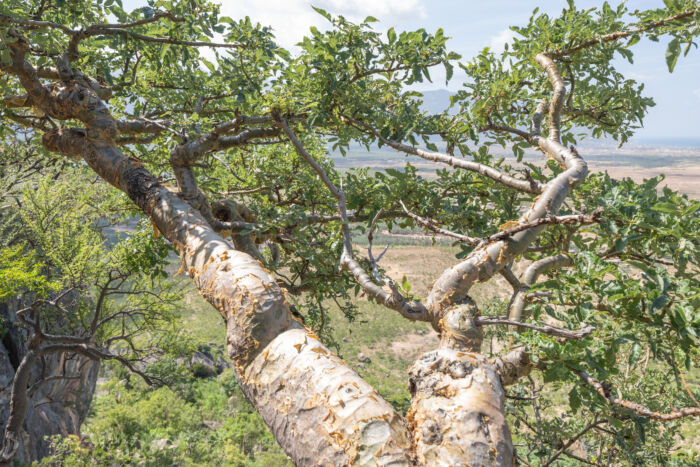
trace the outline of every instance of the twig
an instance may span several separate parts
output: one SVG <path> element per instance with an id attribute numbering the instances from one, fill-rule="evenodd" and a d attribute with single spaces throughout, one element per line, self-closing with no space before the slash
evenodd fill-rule
<path id="1" fill-rule="evenodd" d="M 673 407 L 668 413 L 661 413 L 650 409 L 642 405 L 625 399 L 621 399 L 614 397 L 610 394 L 610 388 L 602 384 L 595 378 L 584 371 L 573 370 L 583 381 L 592 386 L 595 391 L 613 405 L 631 410 L 642 416 L 660 421 L 670 421 L 689 416 L 700 416 L 700 407 L 690 407 L 678 409 Z"/>
<path id="2" fill-rule="evenodd" d="M 469 237 L 465 235 L 460 234 L 435 226 L 432 220 L 424 218 L 408 210 L 401 199 L 399 202 L 406 214 L 413 219 L 419 224 L 432 231 L 439 234 L 454 238 L 462 242 L 471 246 L 475 246 L 481 243 L 481 239 Z"/>
<path id="3" fill-rule="evenodd" d="M 387 245 L 380 255 L 375 259 L 372 252 L 373 237 L 373 233 L 375 229 L 377 221 L 379 217 L 383 212 L 384 208 L 381 208 L 374 217 L 371 224 L 368 234 L 368 254 L 374 277 L 376 281 L 382 284 L 387 284 L 387 279 L 380 276 L 378 267 L 378 263 L 384 255 L 389 249 L 389 245 Z"/>
<path id="4" fill-rule="evenodd" d="M 512 320 L 505 317 L 480 316 L 475 318 L 476 325 L 507 325 L 527 328 L 535 331 L 554 336 L 569 339 L 581 339 L 590 335 L 595 329 L 595 327 L 584 324 L 584 327 L 579 330 L 569 330 L 549 325 L 538 325 Z"/>
<path id="5" fill-rule="evenodd" d="M 596 426 L 601 422 L 595 418 L 593 421 L 586 425 L 586 427 L 567 442 L 542 465 L 542 467 L 547 467 L 562 454 L 579 439 L 587 432 Z"/>

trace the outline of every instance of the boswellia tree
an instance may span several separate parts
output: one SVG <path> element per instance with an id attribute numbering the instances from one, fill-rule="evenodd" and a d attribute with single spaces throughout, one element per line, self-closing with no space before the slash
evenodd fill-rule
<path id="1" fill-rule="evenodd" d="M 633 45 L 643 38 L 668 41 L 667 62 L 670 71 L 700 33 L 700 6 L 696 0 L 668 0 L 657 10 L 629 11 L 623 6 L 580 11 L 571 2 L 556 19 L 536 12 L 499 57 L 486 50 L 460 66 L 468 76 L 464 89 L 451 98 L 452 111 L 430 116 L 420 110 L 421 98 L 409 85 L 430 78 L 431 67 L 444 66 L 448 80 L 459 56 L 448 52 L 444 32 L 375 32 L 371 16 L 358 25 L 317 9 L 329 22 L 327 32 L 312 28 L 294 56 L 276 45 L 270 28 L 218 15 L 218 6 L 200 0 L 151 2 L 129 13 L 115 0 L 5 0 L 0 7 L 0 56 L 3 138 L 24 131 L 23 143 L 90 169 L 125 194 L 179 254 L 182 269 L 226 322 L 228 350 L 241 388 L 287 454 L 299 465 L 510 465 L 535 450 L 544 466 L 569 456 L 581 462 L 654 460 L 669 454 L 644 448 L 646 437 L 670 448 L 680 419 L 700 415 L 700 410 L 683 374 L 698 364 L 700 203 L 666 189 L 657 192 L 658 178 L 641 184 L 588 173 L 585 157 L 575 148 L 578 133 L 627 141 L 654 101 L 642 94 L 643 87 L 614 68 L 617 55 L 632 61 Z M 351 295 L 361 293 L 405 319 L 430 323 L 440 336 L 439 348 L 424 353 L 409 369 L 410 407 L 404 417 L 323 343 L 326 300 L 334 300 L 352 315 Z M 377 225 L 418 226 L 453 240 L 462 249 L 453 266 L 440 274 L 426 297 L 417 297 L 385 275 L 372 248 L 371 236 Z M 410 164 L 403 170 L 336 172 L 327 154 L 330 148 L 343 152 L 356 143 L 372 148 L 376 144 L 447 166 L 426 180 Z M 567 390 L 574 421 L 541 420 L 535 396 L 524 391 L 537 371 L 539 380 Z M 503 275 L 514 290 L 509 304 L 486 309 L 469 296 L 473 284 Z M 350 239 L 355 228 L 370 232 L 369 259 L 359 259 Z M 495 329 L 503 350 L 495 356 L 481 352 L 485 329 Z M 581 440 L 602 440 L 582 457 L 570 448 Z M 541 165 L 523 161 L 523 154 L 532 148 L 545 155 Z M 492 148 L 499 145 L 512 149 L 512 159 L 497 158 Z M 13 458 L 12 443 L 6 443 L 1 454 L 6 462 Z M 528 445 L 515 453 L 513 436 Z"/>

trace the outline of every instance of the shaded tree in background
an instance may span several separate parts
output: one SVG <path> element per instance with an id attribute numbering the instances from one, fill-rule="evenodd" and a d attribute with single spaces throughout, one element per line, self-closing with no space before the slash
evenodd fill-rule
<path id="1" fill-rule="evenodd" d="M 389 464 L 510 465 L 515 457 L 547 464 L 576 455 L 568 449 L 579 440 L 587 445 L 585 462 L 666 460 L 668 448 L 680 419 L 700 414 L 692 393 L 681 385 L 683 373 L 698 363 L 698 203 L 667 189 L 657 193 L 658 179 L 639 184 L 598 174 L 588 177 L 585 157 L 574 148 L 580 132 L 627 142 L 653 102 L 639 84 L 615 70 L 613 59 L 618 55 L 632 61 L 633 46 L 642 38 L 669 40 L 666 60 L 671 71 L 700 31 L 698 3 L 690 0 L 667 0 L 662 8 L 629 12 L 624 6 L 579 10 L 571 2 L 558 18 L 536 12 L 499 57 L 486 50 L 460 65 L 469 78 L 451 102 L 455 112 L 432 115 L 420 113 L 420 95 L 406 87 L 430 77 L 430 67 L 444 66 L 449 80 L 458 55 L 448 52 L 443 30 L 376 33 L 371 16 L 358 25 L 317 9 L 329 22 L 328 32 L 312 29 L 295 57 L 277 46 L 268 27 L 220 16 L 217 6 L 201 1 L 156 1 L 128 13 L 116 1 L 58 2 L 8 0 L 0 8 L 3 138 L 24 131 L 25 142 L 84 166 L 123 192 L 178 252 L 185 272 L 226 322 L 228 349 L 240 386 L 286 453 L 299 465 Z M 361 292 L 409 320 L 429 322 L 440 334 L 440 347 L 421 356 L 409 370 L 411 406 L 405 418 L 321 342 L 327 326 L 324 301 L 335 300 L 352 317 L 351 295 Z M 438 277 L 427 297 L 418 298 L 383 274 L 370 247 L 367 261 L 357 260 L 350 241 L 353 228 L 373 232 L 379 222 L 391 227 L 415 225 L 452 238 L 462 249 L 454 265 Z M 384 146 L 454 168 L 425 180 L 408 164 L 405 170 L 335 172 L 326 147 L 345 153 L 352 143 Z M 564 423 L 539 417 L 539 387 L 525 383 L 535 372 L 552 386 L 567 384 L 573 417 Z M 501 273 L 513 287 L 513 299 L 494 314 L 483 314 L 468 292 L 474 283 L 488 281 Z M 484 329 L 502 325 L 503 353 L 489 357 L 481 352 Z M 523 161 L 524 151 L 533 148 L 546 156 L 540 165 Z M 512 161 L 493 156 L 496 144 L 512 148 Z M 525 450 L 514 451 L 511 431 L 528 442 Z M 520 278 L 512 270 L 521 261 L 529 265 Z M 669 386 L 668 373 L 678 375 L 678 385 Z M 294 313 L 305 315 L 310 327 L 303 326 Z"/>
<path id="2" fill-rule="evenodd" d="M 0 296 L 3 330 L 3 389 L 0 393 L 5 442 L 3 462 L 15 456 L 26 462 L 49 455 L 50 434 L 78 434 L 93 395 L 100 361 L 113 359 L 152 381 L 134 366 L 145 357 L 154 358 L 161 353 L 159 341 L 176 335 L 174 308 L 178 295 L 163 280 L 163 261 L 169 250 L 165 244 L 153 240 L 149 231 L 138 232 L 124 239 L 107 238 L 104 231 L 123 217 L 116 213 L 121 201 L 100 182 L 88 181 L 84 170 L 66 170 L 50 177 L 24 171 L 4 173 L 5 191 L 1 200 L 6 203 L 0 222 L 3 234 L 0 250 Z M 35 157 L 33 167 L 53 171 Z"/>

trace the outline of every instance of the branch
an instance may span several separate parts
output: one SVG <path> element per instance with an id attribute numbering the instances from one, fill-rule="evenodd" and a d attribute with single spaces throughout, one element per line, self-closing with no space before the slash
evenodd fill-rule
<path id="1" fill-rule="evenodd" d="M 693 16 L 698 9 L 694 8 L 666 18 L 656 21 L 644 26 L 628 31 L 622 31 L 606 34 L 586 41 L 576 46 L 565 49 L 559 49 L 548 52 L 548 55 L 557 59 L 570 55 L 578 51 L 597 45 L 615 41 L 634 35 L 655 29 L 669 23 Z"/>
<path id="2" fill-rule="evenodd" d="M 333 215 L 306 214 L 304 218 L 300 218 L 286 225 L 267 227 L 263 224 L 259 223 L 240 221 L 218 221 L 214 227 L 218 232 L 239 232 L 243 230 L 257 230 L 260 235 L 269 235 L 281 232 L 287 233 L 299 227 L 315 224 L 326 224 L 332 222 L 342 222 L 343 220 L 339 214 Z M 370 220 L 369 214 L 362 214 L 355 212 L 351 212 L 347 214 L 347 222 L 364 222 Z M 384 211 L 378 215 L 378 219 L 401 218 L 406 217 L 405 213 L 401 211 Z M 258 189 L 252 189 L 247 193 L 254 193 Z M 226 195 L 235 194 L 239 194 L 236 192 L 227 192 Z M 240 194 L 246 194 L 245 192 Z"/>
<path id="3" fill-rule="evenodd" d="M 170 127 L 171 123 L 165 120 L 153 120 L 141 117 L 141 118 L 129 120 L 116 120 L 115 123 L 116 127 L 120 134 L 129 135 L 144 134 L 142 133 L 151 134 L 158 134 L 164 131 L 170 131 Z"/>
<path id="4" fill-rule="evenodd" d="M 44 385 L 53 381 L 62 380 L 79 380 L 82 378 L 79 376 L 68 376 L 64 374 L 62 375 L 55 375 L 42 379 L 38 381 L 27 389 L 27 393 L 30 398 L 34 395 L 34 393 Z"/>
<path id="5" fill-rule="evenodd" d="M 529 354 L 523 347 L 518 347 L 504 356 L 493 359 L 492 363 L 499 375 L 502 383 L 505 386 L 513 384 L 522 377 L 529 375 L 534 366 L 530 359 Z"/>
<path id="6" fill-rule="evenodd" d="M 475 246 L 481 243 L 481 239 L 469 237 L 465 235 L 455 233 L 445 229 L 436 226 L 432 220 L 421 217 L 413 213 L 407 209 L 404 203 L 400 200 L 400 204 L 407 215 L 413 219 L 419 224 L 436 233 L 457 239 L 461 242 L 471 246 Z"/>
<path id="7" fill-rule="evenodd" d="M 247 117 L 243 116 L 231 122 L 227 122 L 214 128 L 211 133 L 201 137 L 187 141 L 173 149 L 170 160 L 174 167 L 189 167 L 207 154 L 213 151 L 226 149 L 237 146 L 241 146 L 252 142 L 258 139 L 278 136 L 280 132 L 279 129 L 266 127 L 245 129 L 234 135 L 228 136 L 221 136 L 225 133 L 238 128 L 244 122 L 268 121 L 267 117 Z"/>
<path id="8" fill-rule="evenodd" d="M 158 135 L 152 135 L 147 136 L 143 137 L 131 136 L 120 137 L 115 140 L 115 144 L 119 146 L 129 145 L 136 144 L 148 144 L 152 142 L 158 138 Z"/>
<path id="9" fill-rule="evenodd" d="M 547 183 L 528 211 L 522 216 L 517 225 L 533 223 L 528 226 L 514 228 L 520 231 L 513 235 L 514 230 L 501 232 L 490 238 L 490 242 L 477 248 L 462 262 L 446 270 L 434 284 L 428 296 L 427 306 L 431 312 L 440 315 L 453 303 L 457 303 L 467 297 L 470 289 L 476 281 L 486 281 L 509 264 L 519 255 L 523 253 L 543 229 L 542 223 L 548 223 L 539 219 L 550 218 L 555 215 L 571 191 L 584 180 L 587 173 L 587 166 L 574 147 L 566 148 L 556 139 L 544 138 L 539 135 L 540 120 L 547 105 L 541 102 L 533 117 L 531 136 L 528 141 L 538 147 L 566 169 Z M 505 238 L 512 235 L 507 241 L 493 241 L 493 239 Z M 557 99 L 563 99 L 563 92 L 559 92 Z M 558 74 L 555 69 L 550 70 L 550 74 Z M 557 88 L 556 83 L 552 85 Z"/>
<path id="10" fill-rule="evenodd" d="M 600 217 L 602 213 L 602 208 L 598 207 L 591 215 L 581 214 L 558 216 L 551 215 L 546 217 L 539 218 L 532 221 L 521 223 L 514 226 L 506 228 L 497 233 L 483 239 L 482 242 L 489 243 L 509 238 L 517 233 L 543 225 L 564 225 L 579 224 L 583 225 L 596 223 L 600 221 Z"/>
<path id="11" fill-rule="evenodd" d="M 542 467 L 546 467 L 548 466 L 561 455 L 579 439 L 586 433 L 594 427 L 603 422 L 595 419 L 587 425 L 578 433 L 567 442 L 542 465 Z"/>
<path id="12" fill-rule="evenodd" d="M 380 68 L 375 68 L 356 74 L 350 79 L 350 83 L 354 83 L 356 81 L 365 77 L 370 76 L 374 74 L 385 73 L 391 73 L 395 71 L 399 71 L 412 69 L 414 65 L 397 65 L 399 66 Z M 424 66 L 429 67 L 435 66 L 443 62 L 441 60 L 437 60 L 424 65 Z"/>
<path id="13" fill-rule="evenodd" d="M 174 16 L 171 12 L 167 11 L 155 13 L 152 17 L 127 23 L 114 23 L 96 24 L 87 28 L 87 30 L 103 28 L 108 29 L 112 29 L 129 28 L 143 25 L 155 22 L 163 18 L 167 18 L 176 23 L 181 23 L 186 20 L 183 18 Z"/>
<path id="14" fill-rule="evenodd" d="M 218 43 L 202 41 L 186 41 L 165 37 L 153 37 L 131 31 L 130 28 L 147 24 L 164 18 L 168 18 L 175 22 L 183 22 L 185 19 L 174 17 L 170 12 L 160 12 L 151 18 L 120 24 L 95 24 L 79 30 L 73 30 L 66 26 L 55 22 L 31 20 L 16 18 L 5 15 L 0 15 L 0 22 L 16 24 L 33 29 L 45 27 L 56 29 L 71 37 L 67 51 L 67 57 L 69 61 L 77 59 L 78 55 L 77 47 L 82 40 L 93 36 L 122 35 L 140 41 L 153 43 L 199 47 L 226 48 L 244 48 L 243 44 Z"/>
<path id="15" fill-rule="evenodd" d="M 75 32 L 73 30 L 66 26 L 58 23 L 47 21 L 32 20 L 16 18 L 11 17 L 6 15 L 0 14 L 0 22 L 7 23 L 17 24 L 23 26 L 34 29 L 46 27 L 52 28 L 60 30 L 69 35 L 73 34 Z"/>
<path id="16" fill-rule="evenodd" d="M 528 317 L 525 313 L 525 307 L 527 300 L 527 292 L 535 283 L 540 275 L 554 269 L 569 266 L 573 264 L 571 257 L 565 254 L 560 254 L 547 257 L 534 262 L 527 268 L 522 278 L 522 283 L 523 287 L 517 291 L 509 311 L 509 318 L 517 322 L 520 322 Z"/>
<path id="17" fill-rule="evenodd" d="M 373 234 L 376 227 L 376 224 L 379 217 L 383 212 L 383 208 L 381 208 L 374 217 L 371 224 L 367 237 L 368 237 L 368 254 L 374 278 L 379 283 L 384 285 L 388 285 L 389 279 L 383 277 L 379 274 L 378 263 L 384 255 L 389 249 L 389 244 L 385 248 L 375 259 L 372 252 L 373 240 Z"/>
<path id="18" fill-rule="evenodd" d="M 581 339 L 590 335 L 595 329 L 593 326 L 584 325 L 583 329 L 577 330 L 569 330 L 549 325 L 535 325 L 509 319 L 505 317 L 480 316 L 474 319 L 477 325 L 496 325 L 500 324 L 521 327 L 529 329 L 546 334 L 567 339 Z"/>
<path id="19" fill-rule="evenodd" d="M 653 411 L 642 405 L 628 400 L 613 397 L 610 393 L 610 387 L 601 383 L 595 378 L 584 371 L 575 371 L 580 378 L 595 389 L 596 392 L 613 405 L 631 410 L 642 416 L 659 421 L 670 421 L 689 416 L 700 416 L 700 407 L 691 407 L 679 409 L 673 408 L 667 413 L 662 413 Z"/>
<path id="20" fill-rule="evenodd" d="M 399 291 L 397 286 L 390 279 L 385 279 L 385 283 L 392 291 L 388 293 L 373 281 L 355 258 L 353 254 L 344 192 L 335 186 L 323 169 L 305 149 L 302 143 L 288 125 L 286 120 L 278 115 L 277 120 L 278 125 L 291 141 L 297 152 L 315 171 L 337 201 L 339 213 L 342 221 L 343 249 L 341 256 L 341 267 L 348 269 L 365 292 L 383 305 L 398 312 L 403 316 L 410 320 L 430 321 L 430 316 L 423 304 L 415 300 L 408 301 Z"/>
<path id="21" fill-rule="evenodd" d="M 246 129 L 233 136 L 219 136 L 219 132 L 238 127 L 227 123 L 216 128 L 206 136 L 184 142 L 173 149 L 170 156 L 170 162 L 182 196 L 186 200 L 203 215 L 209 224 L 216 230 L 220 232 L 228 231 L 226 226 L 212 216 L 209 202 L 205 194 L 198 188 L 196 178 L 192 168 L 197 161 L 212 151 L 243 145 L 255 139 L 279 135 L 279 128 L 256 128 Z"/>
<path id="22" fill-rule="evenodd" d="M 553 93 L 550 101 L 549 116 L 549 139 L 554 142 L 560 143 L 561 110 L 566 92 L 563 80 L 553 60 L 545 54 L 541 53 L 535 56 L 535 61 L 546 73 L 553 87 Z"/>
<path id="23" fill-rule="evenodd" d="M 521 290 L 525 287 L 515 275 L 512 271 L 511 267 L 506 267 L 499 271 L 513 289 L 515 293 Z"/>
<path id="24" fill-rule="evenodd" d="M 354 119 L 343 114 L 341 118 L 346 120 L 358 127 L 364 128 L 372 134 L 383 143 L 399 151 L 415 155 L 424 159 L 445 164 L 478 173 L 508 187 L 524 192 L 535 194 L 541 193 L 543 189 L 543 185 L 533 180 L 521 180 L 506 174 L 486 165 L 462 159 L 442 153 L 422 150 L 396 141 L 390 140 L 384 137 L 373 127 L 363 122 Z"/>

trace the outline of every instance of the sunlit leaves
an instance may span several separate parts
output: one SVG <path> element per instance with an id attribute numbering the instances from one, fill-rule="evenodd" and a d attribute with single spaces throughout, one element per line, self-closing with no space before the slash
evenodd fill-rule
<path id="1" fill-rule="evenodd" d="M 0 248 L 0 301 L 8 300 L 28 290 L 30 290 L 40 297 L 46 296 L 47 293 L 57 289 L 58 284 L 53 283 L 40 273 L 42 265 L 35 260 L 32 255 L 22 251 L 21 247 L 7 247 L 5 248 Z"/>

